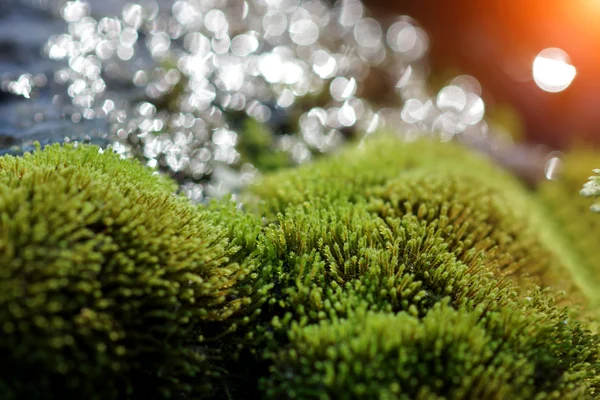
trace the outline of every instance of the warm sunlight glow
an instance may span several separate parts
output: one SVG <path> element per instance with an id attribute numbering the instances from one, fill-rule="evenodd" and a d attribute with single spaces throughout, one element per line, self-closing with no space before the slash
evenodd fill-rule
<path id="1" fill-rule="evenodd" d="M 549 92 L 560 92 L 566 89 L 572 82 L 576 74 L 576 70 L 574 66 L 570 64 L 570 58 L 563 50 L 556 48 L 548 48 L 538 54 L 533 63 L 533 78 L 537 85 L 543 90 Z"/>

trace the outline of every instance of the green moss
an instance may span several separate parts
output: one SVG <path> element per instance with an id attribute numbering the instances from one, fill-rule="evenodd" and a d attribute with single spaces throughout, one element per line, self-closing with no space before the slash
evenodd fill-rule
<path id="1" fill-rule="evenodd" d="M 138 164 L 88 146 L 54 146 L 22 158 L 0 158 L 0 328 L 3 334 L 0 389 L 10 398 L 74 397 L 97 398 L 266 398 L 573 399 L 600 397 L 600 338 L 589 330 L 588 318 L 596 313 L 595 284 L 580 271 L 593 270 L 594 249 L 576 247 L 550 220 L 539 199 L 508 174 L 460 146 L 423 141 L 408 143 L 384 136 L 305 166 L 273 173 L 244 194 L 244 211 L 231 202 L 216 202 L 198 207 L 175 195 L 173 184 Z"/>
<path id="2" fill-rule="evenodd" d="M 289 154 L 285 151 L 275 149 L 274 136 L 267 126 L 251 118 L 246 118 L 243 122 L 243 131 L 239 138 L 239 142 L 236 148 L 240 152 L 242 162 L 248 162 L 261 171 L 273 171 L 284 167 L 288 167 L 293 164 Z"/>
<path id="3" fill-rule="evenodd" d="M 556 291 L 568 290 L 572 301 L 585 303 L 595 297 L 595 290 L 580 273 L 578 264 L 569 258 L 564 246 L 557 248 L 554 236 L 546 232 L 552 228 L 537 200 L 516 179 L 481 157 L 456 144 L 427 141 L 404 143 L 392 137 L 383 136 L 358 147 L 348 149 L 335 156 L 295 169 L 278 172 L 267 177 L 252 188 L 247 198 L 249 203 L 269 220 L 274 220 L 277 213 L 288 213 L 289 205 L 308 204 L 311 209 L 326 207 L 337 202 L 356 204 L 366 201 L 370 212 L 384 219 L 409 214 L 414 215 L 446 230 L 445 239 L 454 254 L 467 263 L 475 257 L 484 257 L 489 271 L 499 276 L 551 287 Z"/>
<path id="4" fill-rule="evenodd" d="M 266 230 L 267 241 L 273 245 L 271 257 L 274 267 L 263 271 L 274 284 L 256 332 L 264 337 L 264 357 L 272 363 L 271 374 L 263 379 L 265 393 L 275 397 L 294 392 L 298 398 L 373 398 L 390 383 L 402 381 L 397 369 L 390 372 L 379 392 L 365 387 L 378 370 L 358 353 L 354 362 L 365 366 L 355 376 L 333 373 L 344 366 L 327 360 L 330 351 L 318 346 L 315 358 L 302 338 L 328 336 L 332 342 L 347 340 L 331 332 L 364 325 L 353 318 L 364 312 L 382 313 L 387 318 L 400 313 L 417 322 L 426 342 L 438 334 L 424 329 L 426 318 L 442 303 L 461 314 L 477 313 L 477 327 L 496 347 L 490 359 L 499 371 L 480 371 L 477 379 L 450 374 L 430 387 L 426 378 L 430 373 L 417 364 L 405 367 L 412 378 L 408 387 L 399 391 L 410 398 L 435 395 L 459 398 L 466 396 L 461 384 L 478 384 L 474 398 L 496 398 L 494 392 L 514 398 L 576 398 L 597 396 L 598 383 L 597 337 L 571 321 L 577 313 L 556 308 L 560 305 L 588 304 L 590 298 L 570 263 L 539 230 L 547 226 L 533 197 L 512 177 L 458 146 L 420 142 L 409 144 L 380 139 L 358 150 L 349 150 L 336 157 L 268 177 L 253 189 L 254 202 L 269 220 L 276 220 Z M 398 345 L 443 365 L 448 357 L 433 354 L 418 342 L 408 341 Z M 382 339 L 370 333 L 361 339 L 372 353 Z M 482 368 L 478 353 L 466 363 L 475 369 Z M 450 316 L 433 314 L 440 324 L 454 324 Z M 324 370 L 311 375 L 309 365 L 323 366 Z M 384 370 L 399 361 L 394 358 L 385 361 Z M 491 381 L 489 392 L 482 385 Z M 449 333 L 448 344 L 456 339 Z"/>
<path id="5" fill-rule="evenodd" d="M 574 300 L 581 291 L 574 279 L 564 279 L 570 271 L 538 233 L 539 225 L 534 223 L 528 214 L 534 204 L 528 204 L 526 191 L 511 191 L 509 187 L 503 189 L 488 182 L 494 176 L 488 173 L 484 176 L 472 171 L 459 171 L 448 168 L 440 169 L 422 167 L 405 173 L 383 185 L 369 191 L 370 209 L 383 219 L 396 218 L 406 215 L 416 215 L 419 220 L 436 227 L 451 252 L 462 262 L 470 265 L 480 257 L 488 270 L 498 277 L 514 280 L 523 288 L 535 285 L 568 291 Z"/>
<path id="6" fill-rule="evenodd" d="M 94 147 L 55 146 L 22 157 L 2 157 L 0 161 L 0 327 L 1 388 L 4 398 L 63 398 L 132 398 L 175 397 L 189 393 L 209 393 L 220 372 L 220 352 L 210 339 L 222 336 L 244 322 L 251 299 L 249 278 L 254 268 L 251 257 L 236 257 L 240 246 L 251 243 L 246 230 L 231 243 L 228 239 L 229 230 L 216 224 L 208 211 L 200 212 L 185 200 L 172 194 L 173 185 L 135 162 L 123 160 L 108 151 L 102 154 Z M 218 218 L 232 221 L 223 214 Z"/>
<path id="7" fill-rule="evenodd" d="M 464 398 L 467 388 L 477 385 L 472 398 L 494 398 L 493 393 L 506 394 L 507 398 L 579 398 L 595 394 L 598 388 L 598 339 L 576 323 L 568 322 L 573 316 L 555 307 L 551 294 L 537 289 L 525 290 L 494 275 L 484 256 L 471 258 L 468 264 L 457 259 L 445 238 L 446 229 L 409 214 L 398 218 L 387 218 L 386 222 L 366 213 L 366 208 L 355 204 L 317 211 L 305 206 L 288 211 L 270 237 L 277 245 L 276 257 L 281 261 L 274 275 L 275 289 L 270 294 L 271 299 L 262 316 L 272 315 L 266 327 L 257 331 L 266 336 L 265 357 L 275 365 L 264 379 L 266 394 L 277 399 L 284 393 L 295 394 L 297 398 L 376 398 L 378 393 L 386 399 L 386 387 L 405 378 L 411 387 L 398 389 L 406 398 L 435 393 L 452 398 Z M 407 316 L 397 324 L 404 325 L 407 317 L 423 330 L 423 325 L 454 326 L 454 320 L 444 315 L 431 314 L 442 303 L 446 303 L 461 314 L 476 313 L 475 324 L 489 342 L 490 359 L 483 362 L 479 353 L 465 355 L 465 364 L 474 368 L 475 377 L 463 376 L 461 372 L 443 374 L 439 369 L 448 363 L 447 353 L 437 354 L 428 347 L 412 341 L 397 343 L 398 348 L 409 353 L 417 354 L 435 364 L 440 382 L 429 388 L 429 377 L 433 373 L 420 364 L 396 366 L 399 361 L 392 355 L 383 358 L 384 365 L 378 365 L 361 353 L 348 355 L 352 360 L 336 360 L 330 365 L 328 355 L 355 335 L 353 329 L 363 332 L 365 322 L 354 318 L 365 311 L 382 313 L 390 317 L 399 312 Z M 295 343 L 295 333 L 305 338 L 321 338 L 317 324 L 341 324 L 339 329 L 349 334 L 337 336 L 325 327 L 323 333 L 332 343 L 328 346 L 311 349 L 303 343 Z M 390 331 L 375 333 L 367 329 L 358 341 L 363 340 L 366 354 L 379 354 L 378 345 L 397 333 L 392 323 Z M 442 347 L 445 342 L 454 343 L 457 339 L 445 330 L 435 333 L 420 331 L 424 340 Z M 352 376 L 344 376 L 346 363 L 364 366 Z M 381 386 L 374 385 L 371 375 L 387 370 Z M 464 338 L 469 343 L 480 339 Z M 312 359 L 312 350 L 320 354 Z M 495 366 L 483 368 L 490 362 Z"/>
<path id="8" fill-rule="evenodd" d="M 598 342 L 581 343 L 586 355 L 575 362 L 571 357 L 563 357 L 558 348 L 537 348 L 539 343 L 548 342 L 550 335 L 559 330 L 553 325 L 561 322 L 536 319 L 539 325 L 530 325 L 533 321 L 518 314 L 509 314 L 509 309 L 487 314 L 483 323 L 481 310 L 471 311 L 466 308 L 455 309 L 444 303 L 437 303 L 422 319 L 406 314 L 360 312 L 345 320 L 324 322 L 302 328 L 296 325 L 290 330 L 288 346 L 269 355 L 273 361 L 269 376 L 261 381 L 266 398 L 365 399 L 527 399 L 531 398 L 578 399 L 591 397 L 597 388 L 598 378 L 585 372 L 587 358 L 594 360 Z M 556 368 L 570 370 L 565 374 Z"/>
<path id="9" fill-rule="evenodd" d="M 258 210 L 271 219 L 279 212 L 283 212 L 289 204 L 300 204 L 307 200 L 326 202 L 342 200 L 353 202 L 367 197 L 367 190 L 375 186 L 382 185 L 402 173 L 424 166 L 436 166 L 440 171 L 447 167 L 453 170 L 476 171 L 482 177 L 489 176 L 490 184 L 514 191 L 516 182 L 507 174 L 502 174 L 480 155 L 473 152 L 466 151 L 462 146 L 452 143 L 441 144 L 432 140 L 422 140 L 412 143 L 405 143 L 394 136 L 382 135 L 360 144 L 357 149 L 356 143 L 347 147 L 337 154 L 296 168 L 278 171 L 267 176 L 252 188 L 247 195 L 246 202 L 251 203 L 260 199 Z"/>

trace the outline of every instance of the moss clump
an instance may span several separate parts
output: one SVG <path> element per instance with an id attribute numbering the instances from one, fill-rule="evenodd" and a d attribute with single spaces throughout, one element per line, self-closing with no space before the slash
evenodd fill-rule
<path id="1" fill-rule="evenodd" d="M 375 398 L 408 372 L 412 380 L 396 394 L 410 398 L 434 395 L 456 398 L 496 398 L 494 394 L 512 394 L 519 398 L 577 398 L 598 396 L 598 338 L 572 319 L 576 315 L 560 308 L 555 300 L 563 289 L 569 296 L 559 298 L 563 305 L 588 304 L 590 298 L 575 275 L 577 271 L 538 230 L 547 226 L 536 210 L 540 207 L 532 195 L 510 176 L 458 146 L 421 142 L 409 144 L 383 139 L 324 161 L 269 176 L 253 189 L 257 207 L 270 220 L 277 221 L 266 228 L 266 240 L 273 245 L 272 268 L 264 271 L 274 285 L 256 330 L 264 339 L 264 359 L 271 363 L 270 374 L 262 371 L 263 392 L 275 398 L 289 392 L 299 398 Z M 331 347 L 306 339 L 311 337 L 343 343 L 349 337 L 335 333 L 365 324 L 355 316 L 365 312 L 378 313 L 391 319 L 399 313 L 415 323 L 427 342 L 439 343 L 434 332 L 424 328 L 426 320 L 452 325 L 451 315 L 476 313 L 476 328 L 466 342 L 479 342 L 481 334 L 495 346 L 489 361 L 481 362 L 479 352 L 466 362 L 477 376 L 448 373 L 430 386 L 426 377 L 433 373 L 417 363 L 387 372 L 379 391 L 364 388 L 379 371 L 369 363 L 373 360 L 361 352 L 351 353 L 354 361 L 330 359 Z M 438 369 L 448 358 L 410 339 L 397 346 L 431 360 Z M 368 354 L 378 353 L 378 344 L 392 332 L 369 333 L 359 338 Z M 453 310 L 426 319 L 442 302 Z M 347 363 L 364 366 L 355 373 L 346 374 Z M 382 369 L 390 368 L 399 361 L 391 356 Z M 461 385 L 480 385 L 469 390 L 484 397 L 473 395 Z M 482 387 L 485 382 L 495 382 L 488 393 Z M 308 365 L 317 365 L 322 371 L 309 370 Z M 448 344 L 456 338 L 449 333 Z"/>
<path id="2" fill-rule="evenodd" d="M 526 285 L 533 283 L 544 287 L 551 286 L 555 291 L 568 290 L 572 301 L 585 303 L 594 298 L 595 289 L 588 285 L 580 273 L 579 265 L 569 257 L 563 245 L 557 248 L 554 237 L 545 232 L 553 229 L 536 198 L 508 173 L 500 170 L 485 159 L 455 144 L 442 144 L 429 141 L 406 143 L 384 136 L 355 149 L 350 149 L 336 156 L 295 169 L 278 172 L 267 177 L 253 188 L 247 198 L 249 203 L 270 220 L 275 221 L 278 213 L 285 214 L 294 208 L 289 205 L 305 204 L 310 209 L 326 208 L 332 204 L 366 204 L 369 212 L 384 221 L 406 215 L 415 215 L 421 221 L 445 231 L 441 234 L 453 253 L 468 265 L 475 258 L 484 257 L 489 271 L 500 277 L 508 277 Z"/>
<path id="3" fill-rule="evenodd" d="M 281 150 L 275 148 L 274 136 L 267 126 L 251 118 L 246 118 L 242 124 L 242 131 L 237 148 L 241 155 L 241 161 L 250 163 L 260 171 L 272 171 L 293 165 L 292 160 L 288 152 Z"/>
<path id="4" fill-rule="evenodd" d="M 434 226 L 457 259 L 466 264 L 471 264 L 479 258 L 496 277 L 512 279 L 524 288 L 534 285 L 569 291 L 572 301 L 581 291 L 573 279 L 564 279 L 564 275 L 570 272 L 538 233 L 539 226 L 529 217 L 528 212 L 533 208 L 533 204 L 528 204 L 527 193 L 506 191 L 489 182 L 491 174 L 482 175 L 472 171 L 458 171 L 447 168 L 441 170 L 428 167 L 423 167 L 402 174 L 385 185 L 376 187 L 369 191 L 370 209 L 383 219 L 392 219 L 411 214 L 429 225 Z"/>
<path id="5" fill-rule="evenodd" d="M 593 254 L 580 252 L 554 227 L 536 196 L 487 161 L 456 145 L 425 142 L 406 143 L 383 137 L 315 163 L 269 175 L 245 194 L 244 212 L 228 202 L 196 207 L 172 194 L 173 186 L 139 165 L 92 147 L 53 147 L 22 158 L 0 158 L 0 326 L 7 340 L 0 341 L 0 355 L 4 361 L 0 388 L 10 396 L 33 398 L 52 393 L 54 397 L 119 398 L 265 398 L 572 399 L 600 397 L 600 338 L 588 329 L 589 314 L 595 313 L 595 286 L 581 277 L 586 266 L 579 262 Z"/>
<path id="6" fill-rule="evenodd" d="M 542 326 L 526 326 L 531 322 L 519 315 L 509 315 L 508 310 L 488 314 L 483 324 L 481 309 L 473 311 L 463 307 L 455 309 L 443 302 L 437 304 L 421 319 L 405 313 L 358 312 L 348 319 L 324 322 L 301 328 L 296 325 L 290 330 L 288 346 L 270 355 L 273 361 L 270 373 L 261 383 L 267 398 L 328 399 L 524 399 L 535 398 L 576 399 L 587 398 L 591 392 L 584 380 L 591 377 L 581 370 L 584 364 L 573 366 L 568 356 L 563 360 L 561 368 L 570 369 L 567 373 L 544 369 L 541 352 L 536 347 L 536 343 L 547 341 L 554 330 L 551 325 L 542 321 Z M 497 329 L 504 330 L 502 339 L 493 332 Z M 589 347 L 587 357 L 594 358 L 593 350 Z M 551 380 L 558 376 L 562 380 L 558 384 Z M 546 354 L 549 359 L 558 354 Z"/>
<path id="7" fill-rule="evenodd" d="M 506 174 L 501 174 L 487 162 L 483 161 L 480 155 L 466 151 L 462 147 L 452 144 L 441 145 L 433 141 L 424 140 L 404 145 L 397 138 L 382 136 L 367 142 L 352 146 L 334 156 L 321 159 L 316 162 L 293 169 L 281 170 L 269 175 L 258 184 L 253 187 L 247 197 L 246 202 L 250 203 L 254 200 L 260 200 L 259 211 L 272 219 L 290 204 L 301 204 L 307 200 L 325 202 L 344 200 L 354 202 L 367 196 L 366 191 L 373 187 L 384 184 L 399 174 L 424 166 L 436 166 L 440 170 L 447 168 L 454 170 L 476 170 L 482 176 L 490 175 L 490 184 L 514 191 L 522 189 Z"/>
<path id="8" fill-rule="evenodd" d="M 268 372 L 261 372 L 264 394 L 278 399 L 285 393 L 301 398 L 385 398 L 386 387 L 405 378 L 408 386 L 400 385 L 398 394 L 410 398 L 419 395 L 436 395 L 452 398 L 495 398 L 493 393 L 517 396 L 505 398 L 578 398 L 595 395 L 598 389 L 598 339 L 579 324 L 564 310 L 556 308 L 549 292 L 541 292 L 537 289 L 525 290 L 493 274 L 493 264 L 487 264 L 484 258 L 474 258 L 467 264 L 457 259 L 444 239 L 443 230 L 412 215 L 387 219 L 385 225 L 373 215 L 369 218 L 361 205 L 338 206 L 334 209 L 315 211 L 308 206 L 288 211 L 271 238 L 278 238 L 276 255 L 281 261 L 273 276 L 275 287 L 261 316 L 272 316 L 259 331 L 266 338 L 264 358 L 273 363 Z M 373 364 L 372 355 L 381 353 L 379 344 L 394 342 L 395 330 L 357 334 L 364 348 L 347 354 L 345 359 L 329 359 L 330 354 L 352 337 L 355 330 L 362 332 L 366 323 L 356 317 L 365 311 L 381 313 L 391 318 L 399 313 L 405 316 L 389 329 L 413 320 L 427 345 L 409 340 L 397 344 L 398 348 L 413 355 L 418 354 L 426 360 L 392 368 L 399 362 L 393 351 L 381 361 L 383 365 Z M 439 370 L 448 362 L 447 353 L 435 353 L 447 343 L 453 343 L 458 339 L 444 330 L 431 332 L 421 326 L 435 323 L 444 327 L 453 326 L 456 322 L 445 314 L 431 314 L 441 303 L 446 303 L 460 314 L 476 313 L 471 319 L 477 328 L 464 338 L 465 343 L 479 342 L 479 331 L 491 345 L 481 354 L 476 351 L 456 357 L 471 357 L 463 362 L 472 369 L 473 376 Z M 330 344 L 298 342 L 294 335 L 304 338 L 328 338 Z M 378 388 L 371 379 L 381 371 L 386 372 Z M 439 380 L 430 383 L 429 377 L 436 371 Z M 471 385 L 477 385 L 471 397 L 466 396 Z M 338 330 L 349 334 L 337 336 Z M 357 365 L 363 366 L 347 375 Z"/>
<path id="9" fill-rule="evenodd" d="M 102 153 L 95 147 L 54 146 L 21 157 L 0 158 L 0 330 L 1 388 L 4 398 L 142 398 L 173 397 L 210 392 L 219 375 L 221 354 L 210 339 L 235 329 L 247 316 L 252 293 L 250 276 L 254 269 L 252 248 L 240 249 L 240 245 L 252 246 L 251 236 L 257 233 L 250 222 L 234 233 L 228 230 L 237 216 L 220 214 L 221 225 L 216 224 L 209 211 L 200 211 L 185 200 L 172 194 L 173 184 L 138 164 L 109 152 Z M 227 236 L 233 233 L 238 237 L 231 242 Z M 244 257 L 237 256 L 243 249 Z"/>

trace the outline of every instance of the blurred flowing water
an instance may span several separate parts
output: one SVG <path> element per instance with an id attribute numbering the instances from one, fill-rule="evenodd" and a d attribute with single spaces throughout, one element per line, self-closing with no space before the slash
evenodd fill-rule
<path id="1" fill-rule="evenodd" d="M 294 165 L 331 152 L 349 139 L 358 140 L 380 130 L 396 131 L 404 141 L 427 135 L 446 140 L 503 145 L 485 121 L 485 107 L 477 79 L 460 75 L 435 91 L 428 87 L 428 35 L 409 16 L 390 16 L 386 21 L 374 20 L 360 0 L 323 1 L 319 0 L 145 0 L 133 2 L 118 0 L 0 0 L 0 154 L 27 151 L 38 140 L 42 145 L 55 142 L 78 141 L 109 145 L 124 156 L 133 156 L 179 180 L 182 191 L 195 201 L 234 192 L 267 170 Z"/>
<path id="2" fill-rule="evenodd" d="M 64 33 L 67 29 L 67 23 L 58 16 L 60 4 L 56 1 L 0 0 L 0 84 L 0 154 L 15 153 L 31 149 L 33 142 L 38 141 L 42 144 L 72 140 L 90 141 L 103 145 L 107 144 L 107 122 L 100 119 L 88 120 L 75 124 L 70 118 L 76 111 L 63 89 L 52 80 L 55 71 L 64 67 L 64 63 L 50 59 L 43 54 L 43 49 L 50 36 Z M 118 12 L 118 2 L 93 0 L 97 7 L 105 12 Z"/>

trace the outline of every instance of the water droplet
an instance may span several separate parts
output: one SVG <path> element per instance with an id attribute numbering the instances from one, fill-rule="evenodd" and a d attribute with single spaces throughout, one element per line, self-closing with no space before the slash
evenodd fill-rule
<path id="1" fill-rule="evenodd" d="M 553 180 L 557 179 L 557 178 L 560 173 L 562 166 L 562 161 L 560 157 L 560 153 L 556 152 L 552 152 L 554 153 L 549 154 L 546 162 L 544 172 L 545 170 L 545 175 L 548 180 Z"/>

